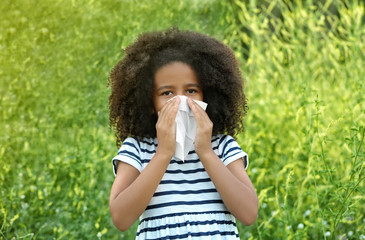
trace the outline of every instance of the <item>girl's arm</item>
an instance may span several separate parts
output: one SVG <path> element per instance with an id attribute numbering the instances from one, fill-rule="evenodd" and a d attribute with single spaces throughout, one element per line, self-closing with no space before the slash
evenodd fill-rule
<path id="1" fill-rule="evenodd" d="M 158 142 L 158 146 L 155 154 L 146 167 L 141 173 L 133 167 L 125 163 L 120 162 L 118 165 L 118 169 L 116 177 L 112 186 L 110 197 L 110 209 L 113 222 L 116 227 L 122 231 L 127 230 L 138 218 L 145 210 L 161 180 L 169 164 L 171 159 L 174 154 L 176 145 L 174 129 L 174 122 L 178 109 L 180 98 L 176 98 L 176 99 L 165 104 L 160 113 L 156 127 Z"/>
<path id="2" fill-rule="evenodd" d="M 197 124 L 197 132 L 195 142 L 195 150 L 203 164 L 209 176 L 213 182 L 223 201 L 228 210 L 240 221 L 246 225 L 252 224 L 256 220 L 258 209 L 258 198 L 253 186 L 245 170 L 244 165 L 242 160 L 234 161 L 226 167 L 221 160 L 214 152 L 211 146 L 211 140 L 213 124 L 204 110 L 198 105 L 190 99 L 188 99 L 188 103 L 194 114 Z"/>

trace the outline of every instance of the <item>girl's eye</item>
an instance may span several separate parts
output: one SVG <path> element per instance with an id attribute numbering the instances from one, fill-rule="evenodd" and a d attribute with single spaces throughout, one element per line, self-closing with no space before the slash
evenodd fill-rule
<path id="1" fill-rule="evenodd" d="M 193 89 L 189 89 L 186 91 L 188 94 L 192 94 L 197 92 L 197 90 Z"/>
<path id="2" fill-rule="evenodd" d="M 161 93 L 161 95 L 166 96 L 173 94 L 172 93 L 172 91 L 165 91 Z"/>

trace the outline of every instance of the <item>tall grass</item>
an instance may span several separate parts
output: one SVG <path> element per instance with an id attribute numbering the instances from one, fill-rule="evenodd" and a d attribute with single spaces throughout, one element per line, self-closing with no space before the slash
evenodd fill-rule
<path id="1" fill-rule="evenodd" d="M 241 137 L 242 146 L 247 146 L 252 160 L 251 176 L 259 193 L 261 209 L 256 225 L 243 235 L 251 238 L 276 239 L 354 239 L 365 238 L 364 179 L 364 97 L 365 51 L 364 4 L 356 1 L 350 2 L 325 1 L 314 4 L 301 2 L 272 1 L 264 5 L 256 5 L 254 0 L 249 6 L 235 0 L 229 7 L 236 17 L 231 22 L 233 28 L 241 28 L 244 32 L 235 32 L 227 39 L 228 43 L 241 42 L 240 46 L 248 46 L 249 51 L 240 48 L 237 54 L 248 52 L 243 67 L 247 80 L 247 90 L 250 109 L 247 119 L 247 133 Z"/>
<path id="2" fill-rule="evenodd" d="M 259 216 L 255 224 L 249 227 L 238 224 L 242 239 L 365 239 L 364 158 L 364 103 L 365 18 L 363 2 L 351 1 L 290 2 L 281 0 L 273 1 L 163 1 L 60 1 L 4 0 L 0 6 L 0 159 L 0 239 L 134 239 L 136 225 L 123 234 L 112 225 L 108 207 L 109 192 L 113 179 L 110 160 L 116 152 L 113 135 L 108 126 L 108 110 L 107 106 L 109 91 L 106 87 L 108 74 L 111 68 L 122 56 L 121 50 L 133 41 L 142 32 L 167 28 L 173 25 L 206 33 L 222 40 L 231 46 L 242 63 L 242 72 L 246 79 L 245 89 L 250 107 L 246 120 L 246 132 L 237 137 L 241 145 L 250 156 L 251 165 L 248 172 L 259 194 L 260 204 Z"/>

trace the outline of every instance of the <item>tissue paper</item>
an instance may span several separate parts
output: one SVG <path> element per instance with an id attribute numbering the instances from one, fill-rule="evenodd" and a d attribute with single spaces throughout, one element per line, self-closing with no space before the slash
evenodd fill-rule
<path id="1" fill-rule="evenodd" d="M 181 100 L 179 106 L 178 112 L 175 120 L 176 140 L 176 144 L 175 157 L 183 161 L 184 161 L 189 152 L 193 149 L 194 142 L 196 134 L 196 121 L 193 113 L 189 106 L 187 101 L 187 97 L 179 95 Z M 197 100 L 193 100 L 201 107 L 206 111 L 207 103 Z"/>

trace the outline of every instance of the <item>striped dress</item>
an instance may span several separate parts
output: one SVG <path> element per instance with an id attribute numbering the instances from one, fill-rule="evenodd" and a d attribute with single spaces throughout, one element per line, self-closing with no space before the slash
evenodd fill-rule
<path id="1" fill-rule="evenodd" d="M 184 162 L 173 157 L 162 179 L 144 213 L 140 216 L 140 220 L 136 236 L 137 239 L 239 239 L 235 218 L 232 216 L 223 203 L 219 194 L 204 168 L 193 148 L 192 148 Z M 136 138 L 127 138 L 123 143 L 119 151 L 117 156 L 113 158 L 114 175 L 117 171 L 118 160 L 131 165 L 141 172 L 142 172 L 155 153 L 157 148 L 157 138 L 145 138 L 141 141 Z M 238 144 L 231 136 L 225 135 L 218 135 L 212 138 L 212 147 L 214 151 L 220 158 L 226 166 L 230 163 L 238 159 L 243 159 L 247 169 L 248 163 L 248 158 L 246 153 L 242 151 Z"/>

